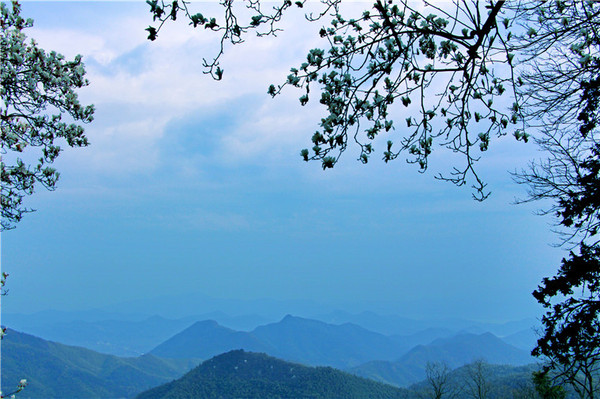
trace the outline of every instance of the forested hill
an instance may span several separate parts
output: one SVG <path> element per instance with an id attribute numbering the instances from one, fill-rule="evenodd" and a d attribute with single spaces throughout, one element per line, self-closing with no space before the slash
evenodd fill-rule
<path id="1" fill-rule="evenodd" d="M 314 399 L 384 399 L 407 398 L 407 391 L 373 381 L 351 375 L 329 367 L 309 367 L 280 360 L 263 354 L 234 350 L 218 356 L 206 361 L 179 379 L 141 393 L 135 399 L 160 399 L 208 398 L 281 399 L 309 398 Z"/>
<path id="2" fill-rule="evenodd" d="M 20 399 L 41 398 L 82 399 L 103 398 L 129 398 L 142 391 L 179 377 L 190 369 L 189 362 L 164 359 L 149 355 L 132 358 L 124 358 L 98 353 L 88 349 L 47 341 L 40 338 L 9 329 L 2 341 L 1 391 L 12 392 L 22 378 L 28 381 L 27 388 L 16 396 Z"/>

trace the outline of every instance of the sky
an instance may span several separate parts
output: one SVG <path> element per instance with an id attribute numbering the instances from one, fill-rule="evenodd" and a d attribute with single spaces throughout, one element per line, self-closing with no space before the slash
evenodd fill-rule
<path id="1" fill-rule="evenodd" d="M 534 146 L 506 137 L 493 142 L 478 167 L 493 195 L 481 204 L 472 199 L 469 186 L 458 187 L 433 179 L 437 172 L 450 170 L 454 157 L 437 148 L 425 175 L 401 159 L 386 165 L 375 156 L 367 166 L 357 162 L 358 148 L 350 148 L 333 170 L 322 171 L 319 162 L 302 162 L 299 151 L 310 146 L 310 139 L 324 111 L 314 100 L 302 108 L 298 102 L 299 92 L 289 88 L 274 100 L 266 94 L 269 84 L 284 82 L 290 68 L 303 62 L 309 49 L 319 46 L 318 23 L 308 24 L 296 10 L 282 25 L 285 30 L 272 39 L 249 37 L 245 44 L 227 48 L 221 63 L 226 75 L 219 83 L 202 73 L 202 59 L 214 54 L 218 39 L 181 21 L 167 25 L 155 42 L 148 41 L 145 29 L 153 21 L 143 2 L 23 2 L 23 15 L 34 19 L 35 27 L 25 32 L 43 48 L 55 50 L 70 58 L 82 54 L 90 85 L 79 92 L 81 102 L 96 105 L 95 121 L 85 127 L 91 146 L 81 149 L 65 148 L 54 165 L 62 173 L 56 192 L 40 189 L 25 202 L 37 211 L 25 216 L 16 229 L 2 233 L 2 270 L 9 273 L 9 295 L 2 299 L 2 311 L 29 313 L 47 309 L 80 310 L 169 295 L 196 293 L 216 298 L 237 299 L 311 300 L 349 311 L 375 310 L 376 304 L 386 303 L 386 312 L 419 318 L 454 317 L 490 321 L 506 321 L 543 314 L 531 294 L 542 278 L 555 272 L 565 251 L 552 246 L 558 239 L 551 231 L 553 219 L 535 214 L 543 204 L 514 205 L 515 198 L 524 198 L 526 189 L 514 183 L 508 173 L 525 167 L 529 160 L 542 156 Z M 193 2 L 192 6 L 203 10 L 216 4 Z"/>

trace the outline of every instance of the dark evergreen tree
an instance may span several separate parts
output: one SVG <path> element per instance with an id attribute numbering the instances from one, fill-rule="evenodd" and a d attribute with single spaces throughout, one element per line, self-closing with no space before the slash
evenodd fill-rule
<path id="1" fill-rule="evenodd" d="M 544 332 L 532 354 L 550 359 L 549 368 L 559 371 L 559 376 L 573 385 L 576 391 L 586 398 L 596 398 L 600 390 L 600 246 L 596 240 L 590 244 L 582 241 L 577 252 L 571 251 L 568 257 L 563 260 L 557 275 L 543 279 L 542 283 L 534 293 L 535 298 L 548 310 L 542 319 Z M 596 145 L 592 150 L 592 155 L 580 164 L 582 170 L 588 171 L 577 178 L 578 185 L 559 198 L 559 215 L 562 219 L 561 225 L 578 229 L 585 228 L 588 240 L 594 240 L 597 233 L 597 221 L 595 217 L 600 199 L 600 146 Z"/>
<path id="2" fill-rule="evenodd" d="M 563 387 L 559 385 L 553 385 L 550 379 L 546 373 L 542 372 L 534 372 L 532 376 L 535 390 L 541 399 L 563 399 L 566 397 L 566 393 Z"/>

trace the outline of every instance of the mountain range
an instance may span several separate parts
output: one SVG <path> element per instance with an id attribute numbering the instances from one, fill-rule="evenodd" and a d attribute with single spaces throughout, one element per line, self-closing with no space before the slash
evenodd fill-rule
<path id="1" fill-rule="evenodd" d="M 285 313 L 278 316 L 261 314 L 251 313 L 230 315 L 221 311 L 213 311 L 175 318 L 176 314 L 169 314 L 168 317 L 158 315 L 161 308 L 141 307 L 142 303 L 134 309 L 145 310 L 151 309 L 156 314 L 140 313 L 123 313 L 131 307 L 124 305 L 120 312 L 113 310 L 101 309 L 82 311 L 46 311 L 30 314 L 2 313 L 2 323 L 14 329 L 50 340 L 72 345 L 82 346 L 103 353 L 121 356 L 138 356 L 151 350 L 169 338 L 200 320 L 214 320 L 220 325 L 236 331 L 253 331 L 258 327 L 279 321 Z M 448 337 L 461 333 L 479 333 L 490 332 L 521 349 L 530 350 L 535 344 L 536 336 L 532 329 L 537 321 L 530 319 L 519 320 L 506 323 L 486 323 L 459 319 L 425 320 L 411 319 L 395 315 L 380 314 L 368 311 L 355 313 L 337 310 L 326 313 L 318 313 L 303 318 L 320 321 L 329 324 L 340 325 L 349 323 L 389 337 L 393 340 L 401 343 L 405 351 L 418 344 L 427 344 L 435 339 Z M 197 310 L 206 309 L 204 305 Z M 262 301 L 273 308 L 267 301 Z M 233 301 L 230 305 L 238 303 Z"/>
<path id="2" fill-rule="evenodd" d="M 57 341 L 65 344 L 85 347 L 103 353 L 119 356 L 137 356 L 146 353 L 167 339 L 199 320 L 214 318 L 229 325 L 242 329 L 263 323 L 267 320 L 257 315 L 243 315 L 231 317 L 221 312 L 214 312 L 176 319 L 167 318 L 155 315 L 151 316 L 139 314 L 122 314 L 96 310 L 84 312 L 69 312 L 47 311 L 35 313 L 30 315 L 18 314 L 2 314 L 2 323 L 16 330 L 21 331 L 53 341 Z"/>
<path id="3" fill-rule="evenodd" d="M 224 327 L 213 321 L 198 322 L 157 346 L 150 353 L 159 357 L 179 359 L 189 357 L 206 359 L 224 352 L 237 349 L 266 353 L 281 359 L 316 366 L 330 366 L 346 370 L 354 374 L 397 386 L 406 386 L 425 378 L 425 368 L 428 362 L 444 361 L 452 369 L 479 359 L 495 364 L 523 365 L 535 362 L 528 351 L 512 346 L 489 332 L 481 334 L 463 333 L 440 338 L 427 340 L 436 336 L 440 331 L 406 336 L 386 336 L 349 323 L 338 325 L 287 315 L 281 321 L 258 327 L 250 332 L 235 331 Z M 425 345 L 419 339 L 427 341 Z"/>
<path id="4" fill-rule="evenodd" d="M 453 333 L 462 332 L 479 333 L 490 332 L 498 336 L 503 337 L 523 331 L 532 331 L 532 327 L 539 323 L 535 318 L 528 318 L 501 323 L 476 321 L 456 318 L 446 318 L 430 320 L 404 317 L 393 314 L 381 314 L 370 311 L 364 311 L 357 314 L 339 310 L 327 313 L 320 313 L 310 317 L 311 318 L 333 324 L 353 323 L 367 329 L 387 335 L 399 335 L 406 336 L 420 333 L 426 330 L 442 330 Z"/>
<path id="5" fill-rule="evenodd" d="M 10 390 L 22 377 L 31 382 L 20 398 L 105 398 L 130 397 L 145 389 L 158 385 L 179 377 L 201 361 L 237 349 L 265 352 L 286 361 L 313 366 L 336 366 L 356 375 L 398 386 L 407 386 L 424 378 L 424 368 L 428 361 L 442 361 L 455 368 L 483 356 L 490 363 L 522 364 L 532 361 L 527 352 L 514 347 L 490 333 L 480 334 L 465 333 L 438 339 L 409 348 L 410 343 L 418 340 L 419 334 L 386 336 L 350 323 L 336 325 L 288 315 L 278 322 L 258 327 L 249 332 L 232 330 L 213 321 L 196 322 L 158 345 L 146 355 L 126 358 L 101 354 L 88 349 L 60 344 L 11 330 L 2 342 L 2 390 Z M 433 329 L 422 334 L 421 339 L 429 341 L 440 332 Z"/>
<path id="6" fill-rule="evenodd" d="M 262 352 L 284 359 L 310 365 L 327 365 L 340 368 L 352 367 L 373 359 L 393 360 L 410 348 L 399 339 L 394 339 L 349 323 L 338 325 L 287 315 L 281 321 L 258 327 L 250 332 L 235 331 L 221 326 L 213 321 L 198 322 L 167 340 L 149 352 L 156 356 L 168 358 L 179 358 L 194 357 L 206 359 L 223 352 L 235 349 L 243 349 L 251 351 Z"/>

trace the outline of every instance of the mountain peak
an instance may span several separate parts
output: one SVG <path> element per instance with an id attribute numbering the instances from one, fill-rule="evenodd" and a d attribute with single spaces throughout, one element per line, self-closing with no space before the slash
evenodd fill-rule
<path id="1" fill-rule="evenodd" d="M 222 327 L 217 321 L 213 320 L 200 320 L 202 321 L 198 321 L 193 324 L 192 327 Z"/>
<path id="2" fill-rule="evenodd" d="M 256 339 L 251 333 L 236 331 L 220 325 L 215 320 L 206 320 L 196 322 L 196 323 L 165 341 L 153 349 L 151 353 L 159 357 L 168 358 L 195 358 L 206 359 L 216 354 L 239 348 L 257 351 L 268 351 L 268 345 Z"/>

